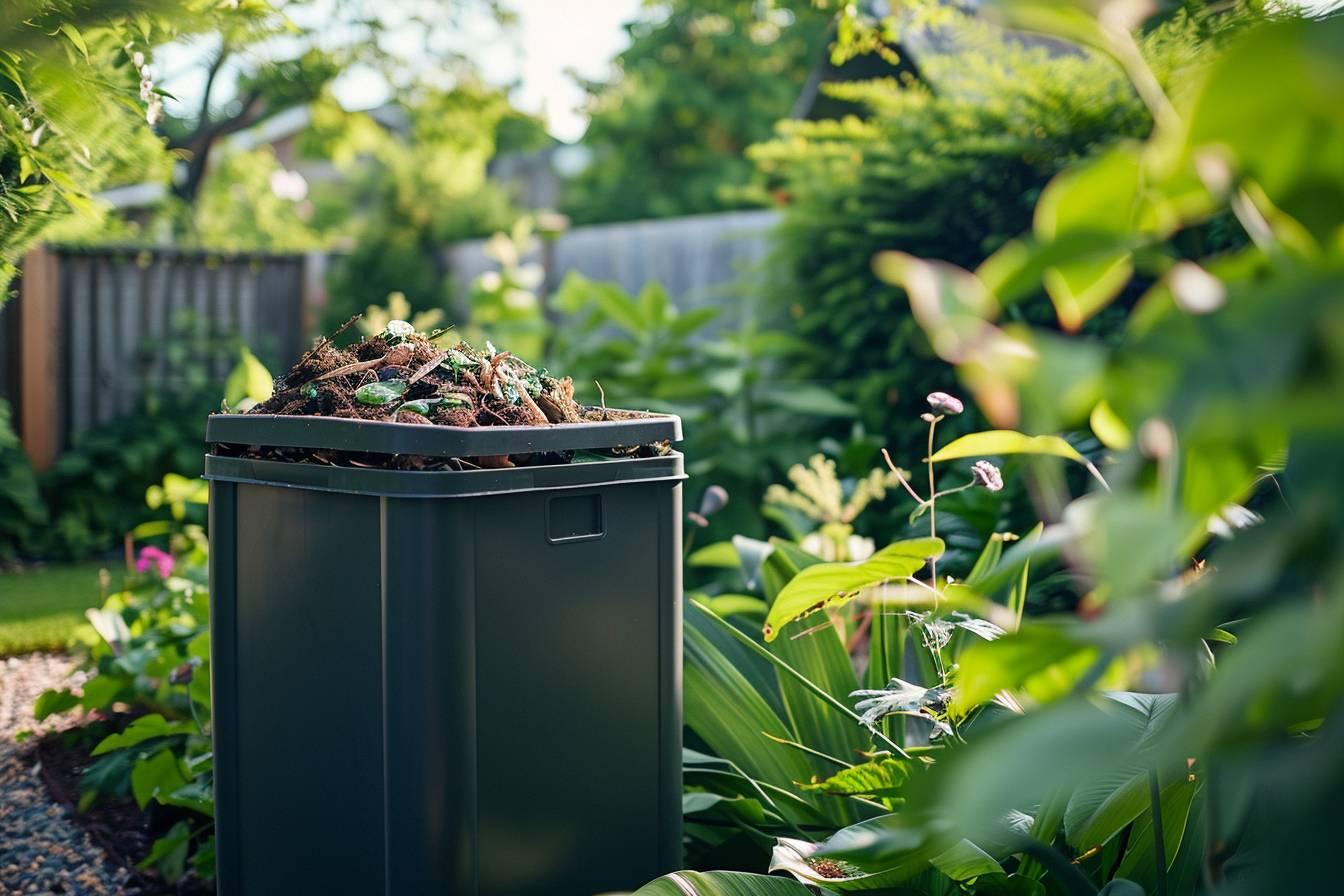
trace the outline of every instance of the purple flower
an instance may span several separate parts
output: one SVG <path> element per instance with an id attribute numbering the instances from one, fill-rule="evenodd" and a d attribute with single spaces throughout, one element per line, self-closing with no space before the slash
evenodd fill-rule
<path id="1" fill-rule="evenodd" d="M 944 392 L 937 391 L 929 394 L 926 398 L 927 402 L 935 412 L 946 415 L 960 415 L 964 410 L 964 406 L 961 400 Z"/>
<path id="2" fill-rule="evenodd" d="M 971 472 L 973 484 L 983 487 L 992 492 L 997 492 L 1003 489 L 1004 483 L 1000 470 L 987 460 L 979 460 L 972 465 Z"/>
<path id="3" fill-rule="evenodd" d="M 155 569 L 160 578 L 166 578 L 172 574 L 175 562 L 171 555 L 154 546 L 146 546 L 141 549 L 136 562 L 136 571 L 143 573 Z"/>

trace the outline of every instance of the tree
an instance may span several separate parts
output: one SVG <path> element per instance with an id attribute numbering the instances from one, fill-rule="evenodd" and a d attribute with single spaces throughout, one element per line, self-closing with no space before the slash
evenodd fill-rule
<path id="1" fill-rule="evenodd" d="M 258 14 L 256 3 L 229 5 L 216 0 L 170 3 L 165 0 L 6 0 L 0 12 L 0 138 L 0 291 L 8 284 L 23 253 L 51 226 L 74 213 L 92 211 L 90 196 L 117 171 L 142 170 L 160 159 L 163 150 L 149 128 L 161 112 L 162 100 L 149 68 L 153 47 L 177 35 L 222 23 L 246 20 Z"/>
<path id="2" fill-rule="evenodd" d="M 472 13 L 503 28 L 512 22 L 512 16 L 498 0 L 427 0 L 411 7 L 372 0 L 273 0 L 274 16 L 237 21 L 202 40 L 197 47 L 203 85 L 194 109 L 172 108 L 163 128 L 170 148 L 187 160 L 184 172 L 172 185 L 174 195 L 190 204 L 197 200 L 216 145 L 223 138 L 253 126 L 282 111 L 317 100 L 338 77 L 351 72 L 372 79 L 391 91 L 411 91 L 421 82 L 444 88 L 475 71 L 464 49 L 445 38 Z"/>
<path id="3" fill-rule="evenodd" d="M 592 119 L 583 143 L 594 151 L 594 163 L 568 186 L 565 208 L 578 223 L 672 216 L 750 205 L 731 190 L 752 180 L 752 165 L 743 158 L 744 148 L 769 137 L 775 121 L 789 114 L 827 40 L 829 13 L 815 9 L 808 0 L 778 0 L 766 3 L 742 0 L 673 0 L 626 26 L 632 45 L 616 58 L 617 75 L 606 81 L 585 82 Z"/>

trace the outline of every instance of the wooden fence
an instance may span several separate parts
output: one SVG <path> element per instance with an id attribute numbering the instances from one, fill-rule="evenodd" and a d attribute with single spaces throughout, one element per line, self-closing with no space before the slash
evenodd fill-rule
<path id="1" fill-rule="evenodd" d="M 199 332 L 238 336 L 274 370 L 303 350 L 305 327 L 306 257 L 301 255 L 225 254 L 164 248 L 54 248 L 35 249 L 24 261 L 17 294 L 0 309 L 0 396 L 11 401 L 23 445 L 38 469 L 46 466 L 83 431 L 134 410 L 146 386 L 175 387 L 174 366 L 168 362 L 171 345 L 186 320 Z M 216 356 L 207 373 L 222 384 L 232 360 Z"/>
<path id="2" fill-rule="evenodd" d="M 36 466 L 44 468 L 83 431 L 134 410 L 146 386 L 173 386 L 171 365 L 165 364 L 174 336 L 174 319 L 185 309 L 201 327 L 241 337 L 271 370 L 283 370 L 303 349 L 325 298 L 326 255 L 226 254 L 196 250 L 133 246 L 88 248 L 50 247 L 36 250 L 25 259 L 16 295 L 0 307 L 0 397 L 12 403 L 21 440 Z M 751 211 L 575 228 L 533 254 L 547 269 L 545 292 L 573 270 L 592 279 L 615 282 L 635 294 L 649 281 L 659 281 L 682 310 L 712 304 L 726 308 L 720 326 L 731 326 L 741 303 L 737 301 L 745 281 L 759 276 L 770 249 L 770 233 L 778 218 L 773 211 Z M 440 257 L 459 297 L 467 295 L 471 280 L 497 265 L 485 253 L 483 240 L 445 247 Z M 222 384 L 232 360 L 218 358 L 210 372 Z M 386 296 L 369 295 L 368 303 L 380 304 Z"/>

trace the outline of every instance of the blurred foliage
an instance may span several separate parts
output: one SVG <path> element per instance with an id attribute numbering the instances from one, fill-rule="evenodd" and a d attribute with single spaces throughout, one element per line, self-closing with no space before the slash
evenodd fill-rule
<path id="1" fill-rule="evenodd" d="M 1142 137 L 1151 129 L 1152 119 L 1120 70 L 1100 55 L 1005 35 L 997 26 L 940 7 L 935 10 L 940 46 L 917 57 L 924 80 L 836 84 L 826 88 L 836 96 L 863 104 L 870 112 L 836 121 L 780 122 L 778 137 L 749 150 L 780 205 L 783 218 L 776 237 L 777 269 L 771 292 L 777 310 L 808 346 L 792 360 L 802 374 L 822 380 L 860 408 L 860 423 L 869 433 L 901 433 L 894 423 L 922 410 L 926 393 L 951 387 L 951 372 L 936 362 L 920 329 L 904 309 L 901 291 L 875 278 L 868 260 L 884 247 L 971 265 L 1029 225 L 1039 191 L 1056 172 L 1119 137 Z M 1244 15 L 1181 13 L 1145 34 L 1140 45 L 1162 83 L 1183 84 L 1195 75 L 1222 34 L 1241 25 Z M 1179 252 L 1241 239 L 1222 220 L 1215 220 L 1177 243 Z M 1042 295 L 1014 305 L 1012 316 L 1039 322 L 1051 314 Z M 952 424 L 964 432 L 982 423 L 972 413 Z M 892 445 L 904 454 L 918 447 L 898 434 Z M 1118 318 L 1114 314 L 1095 323 L 1097 331 L 1113 330 Z"/>
<path id="2" fill-rule="evenodd" d="M 163 149 L 150 128 L 161 112 L 162 98 L 147 71 L 152 47 L 187 32 L 250 18 L 257 5 L 205 0 L 171 3 L 153 0 L 10 0 L 0 7 L 0 45 L 6 51 L 0 61 L 0 303 L 21 256 L 53 224 L 74 213 L 96 215 L 90 196 L 113 178 L 137 179 L 165 168 Z"/>
<path id="3" fill-rule="evenodd" d="M 369 305 L 356 323 L 359 330 L 365 337 L 371 337 L 383 333 L 391 321 L 402 320 L 410 323 L 417 332 L 430 332 L 439 328 L 443 318 L 442 309 L 435 309 L 414 313 L 404 294 L 397 292 L 389 294 L 386 307 Z"/>
<path id="4" fill-rule="evenodd" d="M 562 208 L 579 224 L 704 213 L 744 205 L 724 191 L 752 180 L 752 165 L 742 157 L 745 147 L 768 137 L 774 121 L 789 114 L 815 64 L 822 58 L 830 16 L 803 0 L 678 0 L 650 7 L 627 28 L 632 43 L 616 59 L 617 74 L 608 82 L 586 82 L 592 119 L 582 143 L 594 152 L 591 166 L 567 184 Z"/>
<path id="5" fill-rule="evenodd" d="M 498 231 L 486 241 L 484 252 L 499 268 L 478 276 L 471 286 L 469 322 L 461 329 L 466 341 L 483 346 L 489 340 L 508 346 L 514 353 L 524 358 L 541 358 L 545 349 L 546 325 L 537 291 L 543 284 L 544 272 L 542 265 L 524 260 L 535 247 L 534 222 L 532 216 L 520 216 L 508 232 Z"/>
<path id="6" fill-rule="evenodd" d="M 175 205 L 175 214 L 186 219 L 179 227 L 179 245 L 195 244 L 219 251 L 242 251 L 262 249 L 269 252 L 299 252 L 322 248 L 330 239 L 314 225 L 314 202 L 308 197 L 309 185 L 298 172 L 286 170 L 269 146 L 255 149 L 222 154 L 201 187 L 194 206 Z"/>
<path id="7" fill-rule="evenodd" d="M 517 132 L 517 115 L 501 90 L 466 83 L 448 91 L 428 91 L 408 99 L 403 109 L 409 119 L 409 131 L 404 137 L 392 133 L 365 114 L 344 112 L 330 99 L 315 106 L 314 130 L 307 150 L 329 156 L 350 178 L 340 186 L 346 207 L 357 217 L 352 233 L 355 244 L 350 253 L 338 259 L 329 278 L 329 297 L 324 329 L 331 330 L 368 304 L 369 298 L 399 292 L 418 310 L 450 307 L 449 285 L 440 252 L 451 243 L 509 228 L 517 217 L 505 192 L 486 180 L 486 165 L 496 150 L 496 134 L 505 121 Z"/>
<path id="8" fill-rule="evenodd" d="M 38 490 L 36 476 L 14 430 L 10 405 L 0 398 L 0 565 L 12 563 L 35 542 L 41 529 L 47 523 L 47 512 Z"/>

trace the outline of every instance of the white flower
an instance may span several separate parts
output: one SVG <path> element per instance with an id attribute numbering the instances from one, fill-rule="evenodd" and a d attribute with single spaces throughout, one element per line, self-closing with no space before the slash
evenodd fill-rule
<path id="1" fill-rule="evenodd" d="M 135 51 L 132 55 L 132 61 L 137 70 L 144 70 L 146 60 L 145 55 L 139 51 Z"/>

